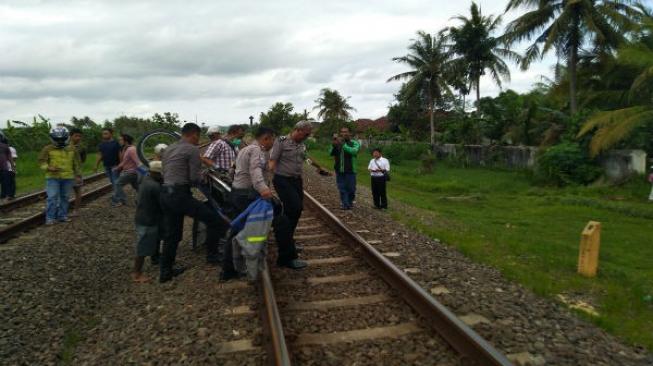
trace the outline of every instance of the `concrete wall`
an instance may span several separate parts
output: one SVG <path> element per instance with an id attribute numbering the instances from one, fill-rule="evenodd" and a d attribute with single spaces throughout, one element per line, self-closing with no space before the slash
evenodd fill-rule
<path id="1" fill-rule="evenodd" d="M 472 166 L 495 166 L 516 169 L 530 169 L 534 167 L 538 148 L 530 146 L 508 146 L 474 145 L 444 144 L 436 147 L 436 152 L 439 158 L 456 160 Z M 607 178 L 613 181 L 622 181 L 636 174 L 644 175 L 648 173 L 646 152 L 642 150 L 613 150 L 606 154 L 601 160 Z M 361 138 L 363 146 L 382 146 L 398 142 L 393 141 L 369 141 Z M 403 144 L 409 144 L 412 142 L 399 142 Z"/>
<path id="2" fill-rule="evenodd" d="M 437 147 L 437 153 L 439 157 L 460 161 L 468 165 L 487 166 L 498 166 L 519 169 L 524 169 L 533 167 L 537 148 L 526 146 L 502 146 L 480 145 L 467 145 L 445 144 Z"/>
<path id="3" fill-rule="evenodd" d="M 613 181 L 622 181 L 633 175 L 638 174 L 644 175 L 648 172 L 647 165 L 647 155 L 645 151 L 641 150 L 613 150 L 604 156 L 601 161 L 603 167 L 607 178 Z"/>

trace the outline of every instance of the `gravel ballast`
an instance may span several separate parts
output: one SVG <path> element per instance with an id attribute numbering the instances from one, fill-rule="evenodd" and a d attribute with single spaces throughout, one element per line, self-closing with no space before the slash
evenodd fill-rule
<path id="1" fill-rule="evenodd" d="M 134 207 L 110 208 L 107 198 L 103 197 L 88 204 L 81 212 L 82 216 L 70 223 L 37 228 L 0 246 L 3 258 L 0 280 L 0 291 L 3 295 L 0 320 L 0 363 L 8 365 L 38 365 L 71 364 L 77 365 L 182 364 L 260 365 L 266 362 L 264 349 L 259 348 L 249 352 L 223 355 L 216 354 L 220 343 L 240 339 L 252 339 L 255 346 L 260 346 L 261 341 L 259 316 L 255 308 L 258 300 L 254 287 L 228 289 L 217 283 L 218 268 L 204 264 L 204 253 L 192 251 L 189 243 L 190 219 L 186 222 L 185 237 L 178 250 L 178 263 L 185 265 L 188 270 L 169 284 L 158 284 L 158 268 L 146 261 L 144 272 L 152 278 L 152 283 L 134 284 L 129 276 L 133 263 L 135 234 L 133 221 Z M 243 305 L 253 306 L 253 314 L 225 316 L 226 310 Z"/>
<path id="2" fill-rule="evenodd" d="M 159 269 L 146 262 L 145 272 L 153 281 L 147 284 L 133 284 L 129 277 L 134 255 L 133 207 L 111 208 L 105 197 L 88 204 L 72 223 L 37 228 L 0 246 L 3 263 L 0 273 L 0 290 L 3 300 L 0 306 L 0 363 L 10 365 L 33 364 L 115 365 L 140 364 L 158 365 L 177 364 L 261 365 L 266 362 L 257 307 L 257 294 L 253 286 L 231 287 L 218 284 L 217 269 L 204 263 L 204 253 L 190 251 L 190 219 L 178 253 L 178 262 L 189 268 L 182 276 L 162 286 L 156 282 Z M 369 190 L 359 186 L 357 208 L 352 211 L 340 211 L 334 179 L 309 172 L 305 184 L 308 191 L 410 275 L 420 285 L 467 322 L 482 336 L 519 364 L 544 365 L 652 365 L 653 357 L 644 350 L 627 346 L 597 327 L 576 317 L 560 304 L 538 296 L 505 278 L 495 269 L 472 262 L 453 248 L 414 232 L 391 219 L 389 214 L 372 209 Z M 327 346 L 303 346 L 296 349 L 296 362 L 303 365 L 341 365 L 344 354 L 348 364 L 428 364 L 435 359 L 442 365 L 459 363 L 443 341 L 425 331 L 407 337 Z M 374 277 L 373 270 L 355 260 L 334 265 L 312 266 L 303 271 L 274 270 L 274 279 L 281 284 L 277 291 L 281 301 L 310 301 L 368 295 L 388 291 L 387 285 Z M 371 304 L 352 310 L 306 311 L 282 315 L 292 333 L 334 331 L 415 321 L 415 315 L 408 311 L 392 317 L 403 305 Z M 372 276 L 353 284 L 297 286 L 312 277 L 362 273 Z M 217 352 L 224 341 L 252 339 L 255 350 L 224 355 Z M 338 247 L 304 252 L 304 258 L 324 258 L 347 255 L 348 250 Z M 341 244 L 332 238 L 306 240 L 306 245 Z M 252 312 L 239 315 L 227 315 L 230 309 L 250 305 Z M 357 317 L 352 324 L 337 323 L 342 317 Z M 329 231 L 307 230 L 300 235 Z M 371 318 L 369 314 L 390 314 Z M 270 248 L 273 257 L 277 248 Z"/>
<path id="3" fill-rule="evenodd" d="M 538 296 L 518 285 L 505 279 L 498 270 L 471 261 L 454 248 L 415 232 L 392 219 L 388 213 L 373 209 L 370 189 L 358 185 L 356 209 L 349 211 L 339 210 L 340 202 L 334 178 L 322 176 L 307 170 L 304 188 L 344 222 L 373 244 L 382 253 L 392 252 L 390 259 L 426 290 L 438 294 L 434 297 L 459 316 L 467 320 L 478 333 L 510 358 L 517 364 L 552 365 L 653 365 L 653 356 L 644 349 L 627 346 L 601 329 L 577 317 L 560 304 Z M 397 204 L 404 214 L 410 214 L 410 208 Z M 369 179 L 361 174 L 358 179 Z M 390 196 L 390 205 L 395 204 Z"/>

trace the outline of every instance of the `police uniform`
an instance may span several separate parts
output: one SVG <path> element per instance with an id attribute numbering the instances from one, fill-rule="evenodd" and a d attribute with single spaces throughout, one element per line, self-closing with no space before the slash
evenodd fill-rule
<path id="1" fill-rule="evenodd" d="M 266 177 L 268 170 L 269 152 L 263 150 L 256 140 L 255 142 L 240 151 L 236 159 L 236 166 L 231 195 L 232 205 L 238 213 L 242 212 L 253 202 L 260 197 L 260 192 L 270 189 Z M 278 255 L 277 264 L 282 266 L 298 258 L 292 239 L 288 218 L 275 208 L 275 216 L 272 224 L 278 249 Z M 228 277 L 235 272 L 233 262 L 231 245 L 226 245 L 223 267 L 223 277 L 226 273 Z"/>
<path id="2" fill-rule="evenodd" d="M 207 225 L 207 263 L 217 263 L 217 247 L 219 239 L 224 235 L 227 229 L 227 224 L 219 218 L 218 214 L 210 208 L 194 198 L 191 191 L 191 186 L 197 186 L 200 181 L 200 173 L 201 165 L 199 147 L 182 140 L 171 145 L 165 151 L 162 158 L 164 183 L 161 194 L 161 202 L 164 214 L 164 223 L 166 230 L 160 264 L 160 282 L 165 282 L 171 279 L 173 275 L 173 265 L 175 260 L 178 243 L 182 239 L 184 218 L 188 216 L 198 219 Z"/>
<path id="3" fill-rule="evenodd" d="M 276 139 L 271 151 L 270 159 L 276 162 L 275 174 L 273 180 L 276 191 L 284 206 L 284 213 L 288 217 L 290 224 L 290 229 L 293 237 L 303 209 L 303 182 L 302 177 L 303 169 L 303 165 L 307 157 L 307 148 L 303 142 L 296 142 L 289 136 L 282 136 Z"/>

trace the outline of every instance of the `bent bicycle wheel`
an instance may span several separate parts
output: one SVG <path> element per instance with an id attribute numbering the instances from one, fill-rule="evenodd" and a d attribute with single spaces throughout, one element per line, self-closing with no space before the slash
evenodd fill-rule
<path id="1" fill-rule="evenodd" d="M 144 165 L 149 167 L 149 162 L 155 156 L 154 150 L 157 145 L 162 144 L 169 145 L 179 140 L 181 136 L 178 132 L 165 130 L 156 130 L 147 133 L 140 138 L 137 145 L 137 153 L 140 160 Z"/>

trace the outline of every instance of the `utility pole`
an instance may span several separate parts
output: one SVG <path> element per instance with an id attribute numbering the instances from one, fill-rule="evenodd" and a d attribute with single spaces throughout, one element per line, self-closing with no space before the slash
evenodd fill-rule
<path id="1" fill-rule="evenodd" d="M 250 123 L 250 127 L 254 126 L 253 125 L 253 121 L 254 117 L 253 116 L 249 116 Z"/>

